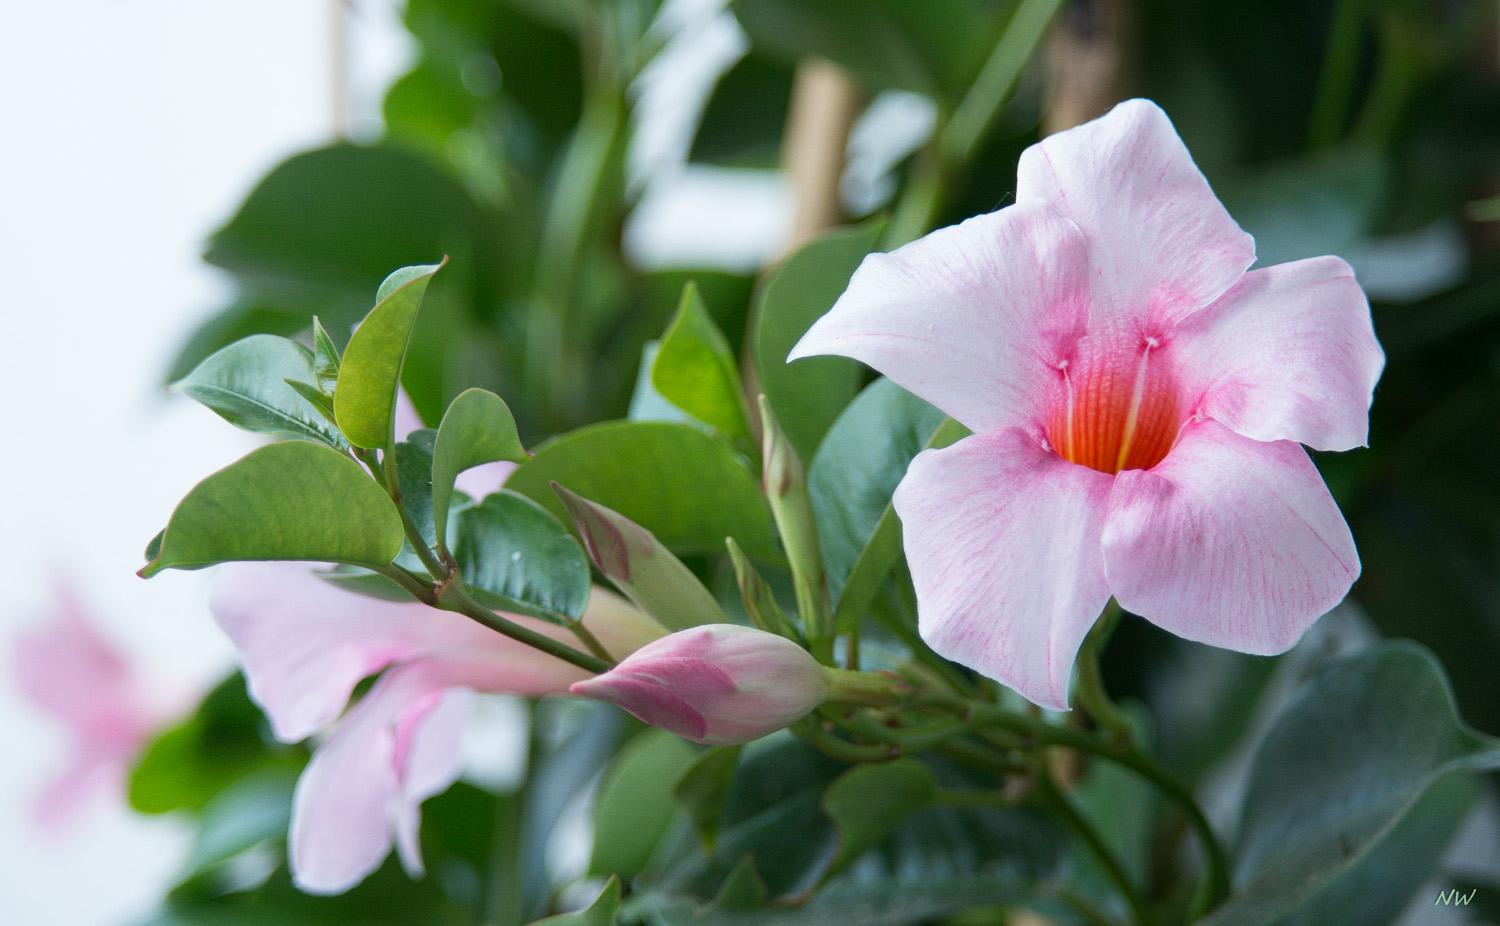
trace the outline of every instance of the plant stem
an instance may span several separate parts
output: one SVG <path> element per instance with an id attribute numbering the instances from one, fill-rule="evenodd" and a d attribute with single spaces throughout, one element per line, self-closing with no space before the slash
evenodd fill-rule
<path id="1" fill-rule="evenodd" d="M 582 652 L 524 626 L 515 623 L 477 604 L 465 593 L 457 581 L 444 585 L 435 597 L 434 607 L 463 614 L 504 635 L 590 672 L 601 673 L 612 667 L 609 662 L 596 656 Z"/>
<path id="2" fill-rule="evenodd" d="M 614 658 L 593 633 L 583 624 L 581 619 L 576 620 L 568 619 L 568 627 L 590 652 L 612 665 L 616 662 Z"/>
<path id="3" fill-rule="evenodd" d="M 1106 645 L 1122 614 L 1122 608 L 1111 598 L 1101 615 L 1085 638 L 1078 655 L 1078 684 L 1076 692 L 1080 704 L 1099 727 L 1112 741 L 1127 745 L 1132 739 L 1132 729 L 1126 717 L 1109 697 L 1104 687 L 1099 663 Z"/>
<path id="4" fill-rule="evenodd" d="M 1325 147 L 1337 141 L 1345 127 L 1359 53 L 1361 33 L 1367 0 L 1337 0 L 1330 26 L 1311 115 L 1307 143 L 1309 148 Z"/>
<path id="5" fill-rule="evenodd" d="M 1129 744 L 1122 747 L 1080 730 L 1051 725 L 1039 718 L 1008 712 L 991 704 L 972 704 L 976 725 L 991 724 L 1026 734 L 1043 744 L 1069 747 L 1116 763 L 1138 774 L 1180 805 L 1203 845 L 1210 886 L 1208 902 L 1210 909 L 1229 894 L 1228 865 L 1223 849 L 1192 794 L 1156 761 Z"/>
<path id="6" fill-rule="evenodd" d="M 1132 910 L 1136 923 L 1145 926 L 1150 922 L 1150 915 L 1142 897 L 1113 851 L 1090 821 L 1075 808 L 1069 798 L 1060 790 L 1050 774 L 1039 774 L 1034 793 L 1039 801 L 1056 815 L 1087 847 L 1096 858 Z"/>
<path id="7" fill-rule="evenodd" d="M 1061 0 L 1021 0 L 995 48 L 976 79 L 953 113 L 942 133 L 941 144 L 945 161 L 950 164 L 961 164 L 969 160 L 1014 89 L 1027 62 L 1046 33 L 1047 28 L 1061 4 Z"/>

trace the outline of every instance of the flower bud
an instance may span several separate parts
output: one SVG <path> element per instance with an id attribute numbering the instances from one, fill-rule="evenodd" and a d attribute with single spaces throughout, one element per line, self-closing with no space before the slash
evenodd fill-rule
<path id="1" fill-rule="evenodd" d="M 578 530 L 590 558 L 603 574 L 641 609 L 671 629 L 680 630 L 702 624 L 728 621 L 719 604 L 693 573 L 647 530 L 615 511 L 572 492 L 553 481 L 551 487 L 565 507 Z"/>
<path id="2" fill-rule="evenodd" d="M 680 631 L 646 645 L 604 674 L 572 685 L 572 693 L 616 704 L 643 721 L 701 743 L 721 746 L 747 742 L 787 726 L 824 702 L 832 691 L 827 671 L 796 643 L 779 636 L 739 625 L 713 624 Z"/>

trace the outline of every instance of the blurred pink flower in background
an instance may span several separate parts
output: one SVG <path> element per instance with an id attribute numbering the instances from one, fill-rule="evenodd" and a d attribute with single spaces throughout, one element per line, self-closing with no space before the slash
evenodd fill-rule
<path id="1" fill-rule="evenodd" d="M 73 589 L 61 580 L 55 584 L 53 611 L 47 621 L 20 633 L 12 640 L 8 659 L 16 687 L 27 700 L 59 722 L 69 733 L 73 755 L 67 769 L 41 793 L 33 810 L 36 824 L 56 832 L 75 820 L 91 799 L 106 792 L 123 801 L 127 771 L 145 744 L 175 713 L 161 697 L 155 695 L 125 654 L 101 634 Z"/>
<path id="2" fill-rule="evenodd" d="M 413 602 L 389 602 L 353 594 L 319 578 L 305 564 L 250 563 L 224 566 L 210 601 L 215 618 L 234 643 L 244 667 L 251 696 L 264 709 L 278 738 L 291 743 L 332 727 L 299 780 L 295 795 L 288 856 L 298 886 L 311 893 L 338 893 L 349 889 L 378 867 L 394 844 L 405 867 L 414 875 L 423 872 L 418 836 L 421 801 L 446 789 L 462 771 L 461 740 L 474 691 L 536 695 L 564 692 L 588 672 L 498 634 L 466 617 Z M 620 658 L 666 633 L 664 628 L 614 594 L 595 587 L 583 620 L 609 652 Z M 567 629 L 535 619 L 506 616 L 556 639 L 574 641 Z M 386 670 L 360 702 L 344 711 L 360 680 Z"/>
<path id="3" fill-rule="evenodd" d="M 1221 206 L 1163 112 L 1150 101 L 1132 99 L 1101 118 L 1033 144 L 1019 160 L 1016 204 L 865 259 L 834 307 L 810 329 L 788 358 L 837 353 L 865 362 L 967 426 L 974 436 L 916 456 L 894 496 L 917 594 L 920 635 L 939 653 L 1005 683 L 1040 705 L 1066 710 L 1072 664 L 1082 641 L 1108 599 L 1182 637 L 1257 655 L 1283 652 L 1346 594 L 1361 568 L 1348 527 L 1302 445 L 1340 451 L 1366 444 L 1371 395 L 1385 363 L 1364 295 L 1344 261 L 1326 256 L 1253 270 L 1254 244 Z"/>

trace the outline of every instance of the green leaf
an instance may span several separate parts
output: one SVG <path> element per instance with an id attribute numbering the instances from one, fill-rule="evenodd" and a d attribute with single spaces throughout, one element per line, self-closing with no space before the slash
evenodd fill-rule
<path id="1" fill-rule="evenodd" d="M 706 850 L 713 849 L 733 783 L 741 746 L 710 747 L 699 753 L 695 760 L 680 774 L 672 789 L 673 796 L 690 819 Z"/>
<path id="2" fill-rule="evenodd" d="M 520 463 L 528 458 L 520 440 L 514 419 L 507 405 L 498 395 L 473 387 L 460 394 L 448 407 L 439 426 L 432 461 L 432 500 L 436 537 L 446 538 L 447 517 L 455 480 L 462 471 L 483 464 L 503 460 Z"/>
<path id="3" fill-rule="evenodd" d="M 980 0 L 927 0 L 919 5 L 898 0 L 735 0 L 734 11 L 758 50 L 790 60 L 813 56 L 829 59 L 850 71 L 870 89 L 903 89 L 955 101 L 970 86 L 1009 18 L 1014 5 Z"/>
<path id="4" fill-rule="evenodd" d="M 888 500 L 883 511 L 841 586 L 834 617 L 835 628 L 840 632 L 846 632 L 857 626 L 886 576 L 902 555 L 902 535 L 900 521 Z M 946 419 L 926 442 L 926 447 L 939 448 L 949 446 L 969 433 L 966 428 L 953 419 Z M 830 483 L 838 481 L 836 476 L 828 476 Z M 833 502 L 830 509 L 842 503 Z"/>
<path id="5" fill-rule="evenodd" d="M 810 465 L 808 478 L 830 598 L 836 603 L 860 556 L 870 542 L 910 461 L 924 448 L 947 415 L 883 377 L 867 386 L 840 415 Z"/>
<path id="6" fill-rule="evenodd" d="M 627 414 L 630 421 L 659 421 L 696 424 L 695 419 L 665 399 L 656 389 L 652 382 L 652 371 L 660 346 L 660 341 L 648 340 L 642 347 L 639 370 Z"/>
<path id="7" fill-rule="evenodd" d="M 762 389 L 801 459 L 812 459 L 824 434 L 858 391 L 865 374 L 863 365 L 845 357 L 813 357 L 787 364 L 787 355 L 810 326 L 830 309 L 846 287 L 856 267 L 878 242 L 881 228 L 874 223 L 829 232 L 798 250 L 769 278 L 759 294 L 752 325 L 754 353 Z"/>
<path id="8" fill-rule="evenodd" d="M 831 784 L 822 799 L 821 808 L 840 831 L 838 854 L 831 870 L 839 870 L 873 847 L 904 819 L 932 802 L 937 792 L 937 782 L 930 768 L 918 759 L 902 758 L 891 762 L 859 765 L 844 773 Z"/>
<path id="9" fill-rule="evenodd" d="M 317 388 L 327 395 L 332 395 L 337 383 L 340 366 L 340 356 L 337 348 L 318 318 L 314 315 L 313 322 L 314 346 L 314 368 Z"/>
<path id="10" fill-rule="evenodd" d="M 460 513 L 454 553 L 465 581 L 499 598 L 512 610 L 560 623 L 581 618 L 590 593 L 590 569 L 582 549 L 558 519 L 536 503 L 507 489 L 488 496 L 478 505 Z"/>
<path id="11" fill-rule="evenodd" d="M 317 387 L 307 383 L 292 379 L 285 379 L 284 382 L 318 411 L 331 427 L 337 428 L 331 396 L 324 394 Z M 347 441 L 343 441 L 341 446 L 347 446 Z"/>
<path id="12" fill-rule="evenodd" d="M 334 398 L 335 413 L 340 428 L 352 443 L 359 447 L 384 448 L 391 444 L 395 404 L 402 366 L 415 321 L 430 279 L 447 261 L 438 264 L 407 267 L 391 273 L 381 285 L 376 298 L 377 303 L 351 337 L 343 359 Z"/>
<path id="13" fill-rule="evenodd" d="M 267 445 L 199 482 L 177 506 L 164 532 L 159 555 L 139 572 L 146 579 L 166 568 L 195 569 L 222 562 L 241 560 L 310 560 L 376 567 L 390 563 L 400 551 L 404 535 L 399 514 L 387 496 L 356 462 L 325 446 L 295 439 Z"/>
<path id="14" fill-rule="evenodd" d="M 745 854 L 725 878 L 720 888 L 709 905 L 712 910 L 729 912 L 755 910 L 765 907 L 768 898 L 767 886 L 757 871 L 754 855 Z"/>
<path id="15" fill-rule="evenodd" d="M 712 319 L 694 284 L 690 283 L 684 288 L 679 308 L 662 340 L 651 367 L 651 381 L 658 393 L 678 408 L 727 435 L 745 452 L 751 449 L 751 436 L 738 369 L 729 343 Z"/>
<path id="16" fill-rule="evenodd" d="M 429 548 L 435 544 L 434 521 L 434 487 L 433 483 L 434 459 L 434 443 L 437 432 L 431 429 L 421 428 L 410 433 L 407 440 L 395 445 L 396 471 L 401 494 L 401 505 L 407 516 Z"/>
<path id="17" fill-rule="evenodd" d="M 349 444 L 286 380 L 310 381 L 315 378 L 313 354 L 299 343 L 275 335 L 254 335 L 231 344 L 208 357 L 186 376 L 168 387 L 200 402 L 237 427 L 257 433 L 289 433 L 311 438 L 341 449 Z"/>
<path id="18" fill-rule="evenodd" d="M 260 844 L 285 839 L 290 821 L 293 792 L 299 769 L 291 765 L 275 765 L 252 773 L 232 783 L 203 806 L 198 818 L 198 831 L 185 864 L 186 872 L 185 881 L 214 871 L 231 859 Z"/>
<path id="19" fill-rule="evenodd" d="M 847 926 L 852 921 L 887 926 L 934 921 L 976 905 L 1014 903 L 1054 890 L 1065 860 L 1063 832 L 1049 819 L 1027 811 L 995 808 L 928 806 L 906 817 L 858 861 L 818 886 L 837 855 L 840 833 L 819 805 L 828 786 L 848 769 L 793 737 L 777 735 L 746 746 L 713 853 L 695 851 L 667 869 L 657 889 L 641 892 L 633 909 L 666 926 Z M 717 910 L 702 904 L 723 890 L 733 870 L 751 855 L 774 903 L 769 909 L 753 911 Z M 938 774 L 966 787 L 995 786 L 968 778 L 951 766 Z"/>
<path id="20" fill-rule="evenodd" d="M 616 877 L 611 877 L 597 898 L 584 910 L 573 913 L 552 916 L 535 922 L 532 926 L 614 926 L 619 911 L 621 894 L 620 880 Z"/>
<path id="21" fill-rule="evenodd" d="M 1275 922 L 1338 883 L 1407 820 L 1429 790 L 1452 778 L 1500 767 L 1500 741 L 1474 733 L 1457 718 L 1447 680 L 1432 655 L 1413 643 L 1383 642 L 1358 655 L 1330 664 L 1289 704 L 1271 728 L 1252 762 L 1234 861 L 1240 889 L 1202 923 L 1214 926 L 1248 926 Z M 1435 855 L 1424 860 L 1428 871 L 1437 861 Z"/>
<path id="22" fill-rule="evenodd" d="M 629 880 L 648 866 L 676 812 L 671 790 L 672 783 L 696 760 L 697 751 L 681 738 L 661 730 L 647 729 L 636 736 L 619 751 L 602 779 L 594 803 L 594 843 L 588 873 L 599 876 L 613 874 Z"/>
<path id="23" fill-rule="evenodd" d="M 752 555 L 774 557 L 767 506 L 754 477 L 726 443 L 708 436 L 688 425 L 659 422 L 607 422 L 570 432 L 541 447 L 507 479 L 507 488 L 532 499 L 562 517 L 565 509 L 549 488 L 553 481 L 622 515 L 649 531 L 668 548 L 684 552 L 720 553 L 726 536 L 733 536 Z"/>
<path id="24" fill-rule="evenodd" d="M 236 671 L 207 694 L 191 717 L 158 735 L 138 757 L 128 779 L 128 796 L 131 807 L 140 813 L 157 814 L 182 809 L 201 810 L 239 779 L 264 768 L 297 771 L 307 757 L 301 748 L 283 746 L 272 742 L 259 709 L 249 700 L 243 676 Z"/>

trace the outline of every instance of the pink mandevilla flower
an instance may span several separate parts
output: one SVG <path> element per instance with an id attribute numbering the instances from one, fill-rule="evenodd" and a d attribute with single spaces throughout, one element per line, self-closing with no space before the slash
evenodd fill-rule
<path id="1" fill-rule="evenodd" d="M 144 678 L 123 652 L 101 634 L 71 587 L 59 582 L 55 590 L 55 610 L 50 621 L 19 633 L 11 643 L 10 664 L 16 687 L 29 701 L 61 722 L 71 735 L 74 753 L 70 767 L 45 789 L 34 806 L 35 822 L 45 829 L 57 830 L 76 818 L 90 796 L 106 789 L 123 798 L 127 769 L 148 740 L 174 713 L 150 692 Z"/>
<path id="2" fill-rule="evenodd" d="M 572 693 L 616 704 L 643 721 L 695 741 L 713 745 L 742 744 L 784 728 L 820 705 L 832 694 L 832 682 L 823 667 L 804 649 L 784 637 L 749 627 L 720 623 L 684 629 L 648 644 L 604 674 L 571 685 Z"/>
<path id="3" fill-rule="evenodd" d="M 1344 261 L 1325 256 L 1249 271 L 1255 247 L 1218 202 L 1163 112 L 1150 101 L 1132 99 L 1093 122 L 1056 134 L 1023 152 L 1014 204 L 865 260 L 832 310 L 812 327 L 789 358 L 838 353 L 865 362 L 972 429 L 973 437 L 916 456 L 894 497 L 917 594 L 920 635 L 939 653 L 1005 683 L 1040 705 L 1065 710 L 1072 665 L 1083 638 L 1112 594 L 1125 608 L 1184 638 L 1255 654 L 1281 653 L 1345 595 L 1361 569 L 1349 529 L 1302 445 L 1339 451 L 1365 445 L 1372 392 L 1384 365 L 1364 295 Z"/>
<path id="4" fill-rule="evenodd" d="M 278 738 L 293 743 L 332 726 L 332 732 L 315 753 L 296 786 L 289 846 L 290 863 L 297 886 L 311 893 L 338 893 L 349 889 L 380 865 L 394 844 L 405 867 L 415 875 L 423 872 L 418 837 L 421 801 L 446 789 L 462 770 L 461 739 L 474 691 L 536 695 L 562 693 L 589 673 L 487 629 L 468 618 L 419 604 L 378 601 L 341 590 L 314 575 L 305 565 L 274 563 L 225 566 L 210 601 L 216 620 L 234 642 L 244 666 L 251 695 L 265 711 Z M 609 652 L 621 658 L 667 631 L 614 594 L 595 588 L 583 620 Z M 343 710 L 357 682 L 384 669 L 384 673 L 355 707 Z M 557 639 L 573 639 L 566 629 L 527 618 L 510 618 Z"/>

